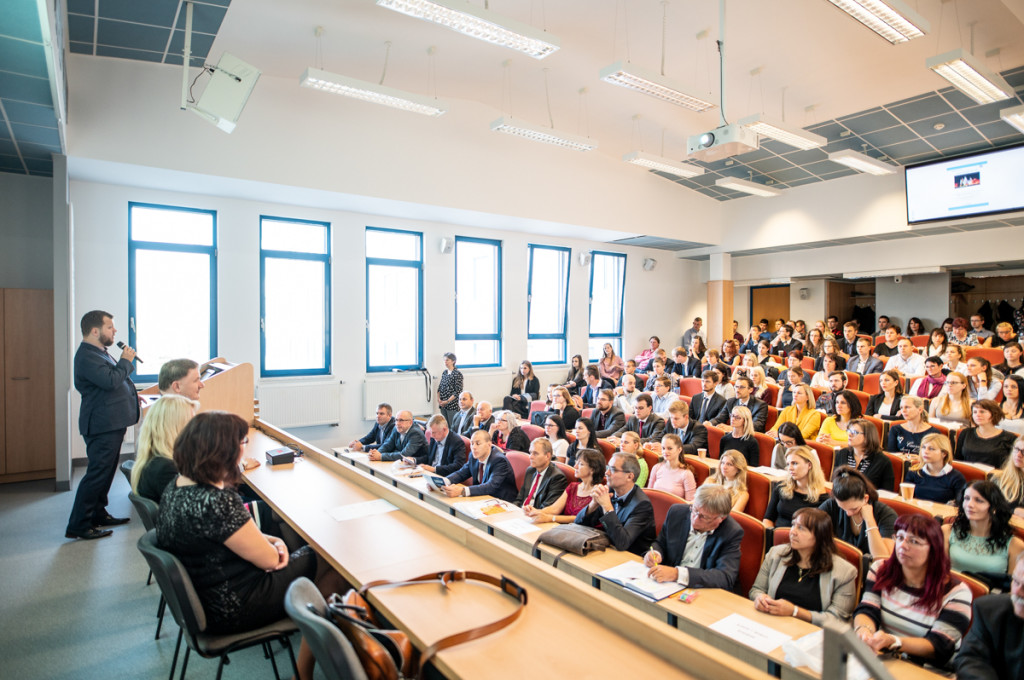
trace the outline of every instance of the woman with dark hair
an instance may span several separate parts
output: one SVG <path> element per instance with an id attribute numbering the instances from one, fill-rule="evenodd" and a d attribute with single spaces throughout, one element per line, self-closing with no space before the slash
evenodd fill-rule
<path id="1" fill-rule="evenodd" d="M 906 395 L 901 398 L 900 414 L 905 421 L 892 425 L 888 434 L 885 450 L 894 453 L 917 454 L 923 438 L 929 434 L 937 433 L 938 431 L 928 423 L 923 399 L 915 396 Z"/>
<path id="2" fill-rule="evenodd" d="M 568 371 L 566 379 L 562 386 L 569 390 L 571 394 L 578 393 L 586 383 L 584 374 L 585 370 L 585 366 L 581 355 L 577 354 L 572 357 L 570 367 Z"/>
<path id="3" fill-rule="evenodd" d="M 948 338 L 951 333 L 952 333 L 954 320 L 952 317 L 948 317 L 944 319 L 941 325 L 942 329 L 946 334 Z"/>
<path id="4" fill-rule="evenodd" d="M 574 522 L 578 513 L 587 507 L 592 500 L 592 492 L 595 486 L 605 483 L 605 472 L 606 464 L 603 454 L 592 448 L 581 448 L 577 454 L 575 468 L 577 480 L 569 484 L 560 497 L 552 504 L 541 510 L 529 506 L 524 508 L 524 512 L 536 523 L 554 522 L 564 524 L 570 524 Z"/>
<path id="5" fill-rule="evenodd" d="M 882 371 L 879 377 L 879 384 L 880 392 L 870 397 L 865 411 L 865 415 L 877 417 L 883 420 L 899 420 L 900 401 L 904 393 L 904 383 L 903 376 L 895 369 Z"/>
<path id="6" fill-rule="evenodd" d="M 1005 420 L 1018 420 L 1024 417 L 1024 377 L 1011 374 L 1004 379 L 1003 386 L 1003 396 L 1002 409 Z"/>
<path id="7" fill-rule="evenodd" d="M 971 592 L 965 584 L 950 574 L 950 561 L 943 547 L 943 537 L 938 524 L 932 519 L 917 514 L 901 516 L 896 522 L 896 552 L 887 559 L 872 564 L 861 603 L 856 609 L 854 621 L 855 633 L 876 652 L 889 651 L 906 656 L 915 663 L 928 663 L 941 669 L 946 666 L 958 648 L 971 620 Z"/>
<path id="8" fill-rule="evenodd" d="M 560 462 L 565 462 L 567 455 L 567 450 L 570 444 L 567 434 L 563 419 L 558 414 L 551 414 L 545 419 L 544 428 L 545 435 L 552 445 L 552 458 Z"/>
<path id="9" fill-rule="evenodd" d="M 566 452 L 566 463 L 574 467 L 576 463 L 578 452 L 583 449 L 598 449 L 598 440 L 596 427 L 592 419 L 588 417 L 581 417 L 576 420 L 574 430 L 575 440 L 570 443 Z"/>
<path id="10" fill-rule="evenodd" d="M 1004 464 L 1017 436 L 998 427 L 1003 417 L 1002 409 L 997 402 L 990 400 L 979 400 L 971 406 L 972 426 L 960 430 L 957 436 L 955 459 L 972 463 L 980 463 L 997 468 Z"/>
<path id="11" fill-rule="evenodd" d="M 931 399 L 938 396 L 945 384 L 946 376 L 943 370 L 943 360 L 938 356 L 930 356 L 925 359 L 924 366 L 926 372 L 924 376 L 914 381 L 910 390 L 909 394 L 924 399 Z"/>
<path id="12" fill-rule="evenodd" d="M 773 450 L 772 459 L 772 467 L 779 469 L 786 469 L 787 466 L 786 459 L 788 452 L 797 446 L 806 446 L 806 442 L 799 428 L 795 423 L 787 422 L 779 426 L 777 431 L 769 434 L 775 437 L 777 443 Z"/>
<path id="13" fill-rule="evenodd" d="M 519 370 L 513 380 L 510 395 L 505 397 L 503 401 L 503 409 L 512 411 L 520 417 L 527 417 L 532 401 L 539 399 L 540 384 L 538 378 L 535 376 L 531 362 L 523 360 L 520 365 Z"/>
<path id="14" fill-rule="evenodd" d="M 554 413 L 562 417 L 566 430 L 573 429 L 580 415 L 580 411 L 576 408 L 569 390 L 564 387 L 560 386 L 553 389 L 552 396 L 552 403 L 551 407 Z"/>
<path id="15" fill-rule="evenodd" d="M 966 488 L 956 517 L 952 525 L 944 525 L 942 529 L 947 552 L 954 570 L 965 573 L 975 573 L 983 575 L 997 575 L 995 582 L 1001 586 L 1007 574 L 1012 572 L 1018 556 L 1024 548 L 1024 541 L 1016 537 L 1010 523 L 1013 511 L 997 484 L 991 481 L 974 481 Z"/>
<path id="16" fill-rule="evenodd" d="M 823 342 L 824 337 L 821 331 L 816 328 L 812 328 L 808 333 L 808 337 L 805 346 L 804 355 L 816 359 L 821 356 L 824 346 Z"/>
<path id="17" fill-rule="evenodd" d="M 911 317 L 907 324 L 907 336 L 913 338 L 911 337 L 927 334 L 924 325 L 920 318 L 916 317 Z"/>
<path id="18" fill-rule="evenodd" d="M 895 477 L 892 465 L 882 450 L 877 428 L 870 422 L 864 419 L 856 419 L 850 422 L 847 431 L 849 445 L 835 453 L 835 464 L 848 466 L 859 471 L 878 489 L 884 489 L 888 491 L 895 491 Z"/>
<path id="19" fill-rule="evenodd" d="M 759 573 L 749 593 L 757 610 L 777 616 L 791 616 L 821 626 L 830 617 L 841 622 L 848 621 L 855 604 L 857 569 L 838 554 L 833 535 L 832 524 L 827 514 L 816 508 L 801 508 L 795 512 L 789 534 L 789 544 L 778 545 L 770 549 L 763 559 Z"/>
<path id="20" fill-rule="evenodd" d="M 952 334 L 949 335 L 949 343 L 963 347 L 980 346 L 976 336 L 970 333 L 970 326 L 967 320 L 962 317 L 956 317 L 952 323 Z"/>
<path id="21" fill-rule="evenodd" d="M 437 391 L 437 402 L 441 413 L 446 419 L 450 427 L 453 418 L 460 411 L 459 398 L 463 390 L 463 375 L 456 367 L 456 354 L 447 351 L 444 355 L 445 370 L 439 381 Z"/>
<path id="22" fill-rule="evenodd" d="M 930 334 L 929 342 L 924 351 L 924 356 L 933 356 L 944 357 L 946 353 L 949 344 L 947 334 L 942 328 L 933 328 Z"/>
<path id="23" fill-rule="evenodd" d="M 528 437 L 519 426 L 516 414 L 511 411 L 506 411 L 500 414 L 495 422 L 495 428 L 491 435 L 492 443 L 503 451 L 513 450 L 528 453 L 530 441 Z"/>
<path id="24" fill-rule="evenodd" d="M 1024 362 L 1022 362 L 1022 355 L 1024 355 L 1024 348 L 1015 340 L 1003 343 L 1002 348 L 1004 358 L 1004 362 L 993 367 L 993 369 L 998 371 L 1005 376 L 1009 376 L 1018 372 L 1024 370 Z"/>
<path id="25" fill-rule="evenodd" d="M 994 376 L 991 364 L 988 360 L 981 356 L 972 356 L 967 361 L 967 382 L 970 396 L 972 400 L 995 399 L 1002 389 L 1002 381 Z"/>
<path id="26" fill-rule="evenodd" d="M 861 402 L 851 390 L 844 390 L 835 396 L 835 404 L 836 416 L 830 416 L 824 420 L 819 430 L 817 441 L 824 444 L 835 447 L 840 447 L 848 444 L 848 434 L 847 429 L 852 421 L 861 418 Z"/>
<path id="27" fill-rule="evenodd" d="M 876 560 L 888 557 L 892 551 L 892 537 L 897 516 L 893 510 L 879 500 L 876 488 L 862 473 L 848 466 L 840 466 L 832 474 L 832 496 L 818 507 L 830 515 L 837 538 L 853 545 L 866 554 L 871 554 Z"/>

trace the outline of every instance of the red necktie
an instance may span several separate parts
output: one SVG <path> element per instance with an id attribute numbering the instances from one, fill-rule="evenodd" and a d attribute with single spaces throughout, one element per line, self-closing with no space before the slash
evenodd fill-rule
<path id="1" fill-rule="evenodd" d="M 644 422 L 639 420 L 638 425 L 638 430 L 639 430 L 638 434 L 641 439 L 642 439 L 643 435 L 643 430 Z"/>
<path id="2" fill-rule="evenodd" d="M 530 505 L 533 498 L 539 485 L 541 479 L 542 473 L 538 472 L 535 476 L 535 478 L 529 493 L 524 501 L 524 505 Z"/>

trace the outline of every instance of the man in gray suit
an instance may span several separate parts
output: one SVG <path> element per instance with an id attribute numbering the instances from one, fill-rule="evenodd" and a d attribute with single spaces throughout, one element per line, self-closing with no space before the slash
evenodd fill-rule
<path id="1" fill-rule="evenodd" d="M 415 459 L 417 464 L 426 463 L 429 454 L 425 434 L 417 427 L 413 426 L 413 417 L 411 411 L 404 410 L 397 413 L 395 429 L 379 449 L 372 449 L 368 452 L 370 461 L 393 461 L 405 458 Z"/>

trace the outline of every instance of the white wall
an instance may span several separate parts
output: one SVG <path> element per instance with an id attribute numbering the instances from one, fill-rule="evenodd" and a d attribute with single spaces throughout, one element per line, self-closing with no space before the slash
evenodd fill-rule
<path id="1" fill-rule="evenodd" d="M 876 277 L 876 313 L 889 316 L 890 320 L 906 331 L 908 320 L 915 315 L 922 320 L 926 329 L 930 329 L 941 326 L 941 322 L 949 316 L 950 302 L 950 273 L 902 276 L 902 283 L 896 284 L 893 277 Z"/>
<path id="2" fill-rule="evenodd" d="M 792 282 L 790 286 L 790 320 L 803 319 L 809 327 L 813 326 L 814 321 L 825 318 L 826 292 L 826 279 L 799 279 Z M 807 300 L 801 299 L 800 289 L 806 289 L 808 294 Z"/>
<path id="3" fill-rule="evenodd" d="M 0 288 L 53 289 L 53 218 L 52 201 L 53 181 L 49 178 L 20 175 L 10 173 L 0 173 Z"/>

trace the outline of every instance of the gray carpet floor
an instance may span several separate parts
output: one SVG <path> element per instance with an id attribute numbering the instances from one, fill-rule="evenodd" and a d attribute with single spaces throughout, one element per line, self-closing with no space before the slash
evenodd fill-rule
<path id="1" fill-rule="evenodd" d="M 159 641 L 154 639 L 159 592 L 156 582 L 146 587 L 147 567 L 135 544 L 144 530 L 127 497 L 129 485 L 119 472 L 111 489 L 109 511 L 116 516 L 132 516 L 130 524 L 114 528 L 114 536 L 92 541 L 74 541 L 63 538 L 74 492 L 53 492 L 53 480 L 0 485 L 0 678 L 15 680 L 86 680 L 96 678 L 167 678 L 179 630 L 168 610 Z M 272 667 L 259 646 L 233 654 L 223 679 L 274 678 Z M 204 659 L 192 653 L 186 677 L 199 680 L 216 676 L 217 659 Z M 287 652 L 275 643 L 274 650 L 283 678 L 292 675 Z M 74 468 L 75 483 L 84 473 L 84 468 Z M 293 635 L 293 646 L 298 649 L 298 637 Z"/>

